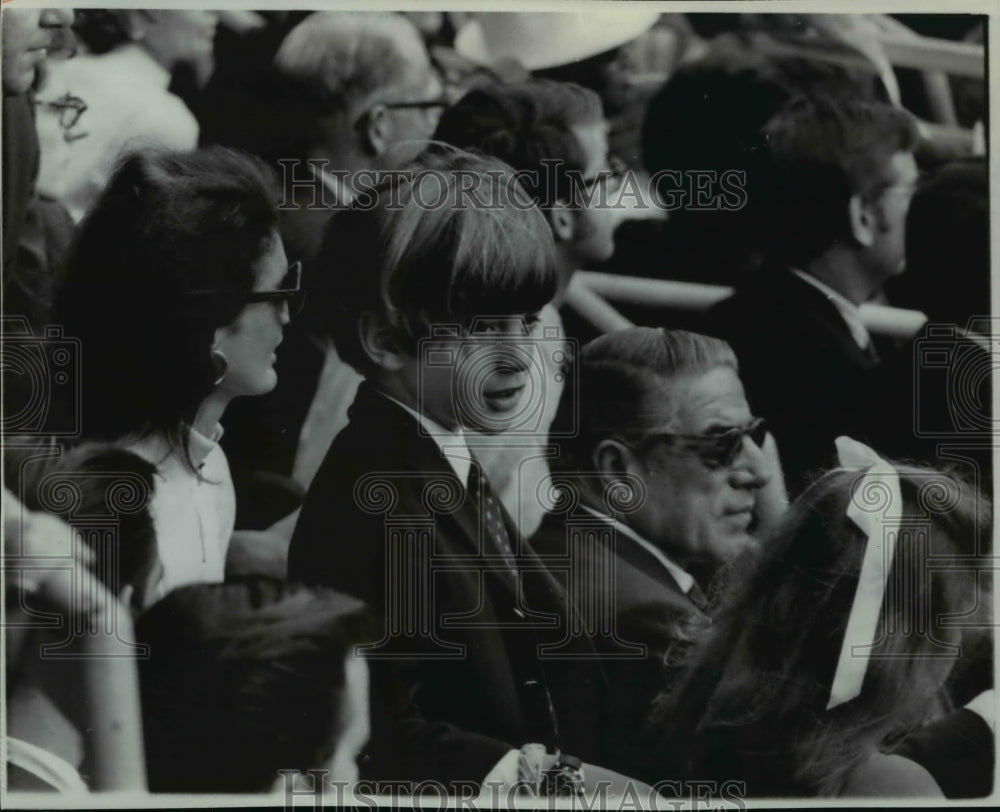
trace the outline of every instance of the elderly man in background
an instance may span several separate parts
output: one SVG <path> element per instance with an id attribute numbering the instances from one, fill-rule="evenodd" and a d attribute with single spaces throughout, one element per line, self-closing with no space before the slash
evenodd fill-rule
<path id="1" fill-rule="evenodd" d="M 616 768 L 627 768 L 639 754 L 642 728 L 656 694 L 675 682 L 691 649 L 708 625 L 709 602 L 703 589 L 713 570 L 754 546 L 754 536 L 774 522 L 784 509 L 785 499 L 774 444 L 762 421 L 751 415 L 731 348 L 721 340 L 683 331 L 637 326 L 605 335 L 584 346 L 577 366 L 579 402 L 565 397 L 555 424 L 562 429 L 575 422 L 576 432 L 561 450 L 561 472 L 553 474 L 556 502 L 531 543 L 555 571 L 569 571 L 569 591 L 580 599 L 582 613 L 601 627 L 586 630 L 605 659 L 615 705 L 615 743 L 609 750 L 621 756 Z"/>
<path id="2" fill-rule="evenodd" d="M 319 12 L 306 17 L 287 34 L 275 56 L 270 84 L 262 93 L 263 105 L 258 123 L 269 128 L 264 115 L 278 125 L 266 143 L 265 158 L 276 166 L 283 188 L 281 234 L 289 259 L 305 261 L 303 287 L 316 287 L 336 268 L 315 266 L 308 261 L 317 253 L 328 219 L 376 181 L 376 173 L 394 169 L 423 151 L 446 104 L 442 84 L 435 72 L 422 39 L 415 25 L 400 14 L 365 12 Z M 236 404 L 227 418 L 225 446 L 233 468 L 238 498 L 238 526 L 265 527 L 289 509 L 288 501 L 266 497 L 285 492 L 268 487 L 274 473 L 291 478 L 306 489 L 335 435 L 347 424 L 347 411 L 361 379 L 356 372 L 340 360 L 330 338 L 306 310 L 302 317 L 292 322 L 278 353 L 279 386 L 267 397 Z"/>
<path id="3" fill-rule="evenodd" d="M 273 62 L 290 119 L 281 122 L 289 140 L 279 145 L 283 153 L 270 155 L 281 162 L 286 198 L 282 235 L 291 259 L 306 259 L 316 254 L 326 220 L 333 211 L 350 203 L 358 191 L 359 173 L 393 169 L 419 154 L 434 131 L 446 103 L 442 87 L 417 28 L 402 15 L 385 13 L 323 12 L 308 16 L 286 36 Z M 362 187 L 375 184 L 370 173 L 359 181 Z"/>

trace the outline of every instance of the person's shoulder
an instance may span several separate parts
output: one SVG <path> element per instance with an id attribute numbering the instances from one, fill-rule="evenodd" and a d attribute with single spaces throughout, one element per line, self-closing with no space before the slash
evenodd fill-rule
<path id="1" fill-rule="evenodd" d="M 916 797 L 933 798 L 944 797 L 940 787 L 929 771 L 915 761 L 898 755 L 875 753 L 853 770 L 845 782 L 841 795 L 845 796 L 866 797 L 876 796 L 889 797 Z"/>

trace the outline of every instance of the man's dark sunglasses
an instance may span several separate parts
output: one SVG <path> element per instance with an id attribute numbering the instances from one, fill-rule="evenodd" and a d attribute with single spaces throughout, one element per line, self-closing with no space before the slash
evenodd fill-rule
<path id="1" fill-rule="evenodd" d="M 302 261 L 297 261 L 290 264 L 286 275 L 278 289 L 270 291 L 250 292 L 245 298 L 248 304 L 265 302 L 280 305 L 287 302 L 290 315 L 297 315 L 301 310 L 304 299 L 304 292 L 301 287 Z"/>
<path id="2" fill-rule="evenodd" d="M 766 421 L 762 418 L 756 418 L 744 427 L 734 427 L 721 432 L 696 435 L 675 434 L 663 432 L 651 433 L 642 437 L 638 444 L 644 446 L 656 442 L 665 442 L 681 445 L 695 452 L 706 464 L 714 467 L 731 466 L 742 451 L 744 437 L 749 437 L 758 448 L 762 447 L 768 431 Z M 631 448 L 636 445 L 626 442 Z"/>

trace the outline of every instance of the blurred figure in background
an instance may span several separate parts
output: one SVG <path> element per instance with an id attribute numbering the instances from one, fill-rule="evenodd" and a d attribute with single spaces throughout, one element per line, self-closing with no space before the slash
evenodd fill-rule
<path id="1" fill-rule="evenodd" d="M 104 444 L 85 444 L 60 456 L 48 456 L 37 444 L 24 456 L 5 452 L 6 474 L 23 498 L 23 504 L 4 489 L 6 605 L 6 765 L 8 790 L 55 790 L 69 794 L 105 789 L 145 789 L 131 614 L 138 615 L 155 600 L 161 573 L 149 504 L 153 494 L 155 467 L 131 452 Z"/>
<path id="2" fill-rule="evenodd" d="M 956 467 L 988 494 L 992 492 L 994 447 L 996 432 L 992 408 L 991 372 L 997 367 L 995 343 L 1000 325 L 991 315 L 989 184 L 985 159 L 970 158 L 945 165 L 921 184 L 911 202 L 906 224 L 906 274 L 889 281 L 893 303 L 925 312 L 929 321 L 914 338 L 903 346 L 897 358 L 880 373 L 874 408 L 869 410 L 871 436 L 879 438 L 880 449 L 897 457 Z"/>
<path id="3" fill-rule="evenodd" d="M 358 184 L 373 186 L 371 179 L 358 181 L 357 172 L 392 169 L 415 157 L 426 145 L 446 104 L 441 83 L 434 70 L 419 32 L 409 20 L 398 14 L 362 12 L 319 12 L 304 19 L 287 35 L 274 59 L 279 95 L 275 97 L 282 135 L 268 145 L 267 159 L 289 161 L 281 170 L 284 192 L 282 231 L 291 258 L 307 260 L 317 252 L 325 223 L 335 209 L 345 207 L 356 196 Z"/>
<path id="4" fill-rule="evenodd" d="M 765 126 L 770 162 L 766 187 L 767 265 L 745 280 L 734 295 L 710 310 L 705 329 L 727 340 L 736 353 L 751 405 L 770 424 L 776 438 L 790 492 L 799 492 L 809 471 L 829 467 L 834 455 L 833 439 L 843 433 L 864 436 L 866 412 L 872 407 L 873 384 L 884 361 L 897 353 L 892 342 L 870 335 L 859 314 L 859 305 L 882 295 L 886 282 L 904 271 L 905 217 L 919 175 L 913 152 L 919 135 L 911 115 L 883 103 L 818 95 L 792 101 Z"/>
<path id="5" fill-rule="evenodd" d="M 42 156 L 38 187 L 42 193 L 63 202 L 76 222 L 80 221 L 106 184 L 117 160 L 125 153 L 150 146 L 191 151 L 198 143 L 198 124 L 181 99 L 168 91 L 173 69 L 180 64 L 211 57 L 217 17 L 212 11 L 146 10 L 82 10 L 74 28 L 88 51 L 69 61 L 55 61 L 39 94 L 38 130 Z"/>
<path id="6" fill-rule="evenodd" d="M 4 314 L 21 315 L 27 319 L 29 330 L 40 333 L 48 322 L 60 266 L 72 237 L 72 221 L 62 207 L 40 199 L 36 187 L 40 157 L 35 125 L 34 89 L 41 80 L 52 53 L 65 48 L 72 39 L 69 29 L 74 13 L 72 9 L 4 8 L 2 12 L 2 41 L 3 131 L 2 270 Z M 10 405 L 21 398 L 25 383 L 6 377 L 4 397 L 8 415 L 20 409 Z"/>
<path id="7" fill-rule="evenodd" d="M 370 621 L 361 601 L 332 591 L 293 586 L 262 576 L 218 585 L 191 585 L 174 591 L 142 618 L 137 626 L 138 640 L 149 646 L 150 656 L 140 662 L 144 735 L 149 760 L 149 789 L 154 792 L 253 793 L 297 789 L 304 791 L 313 781 L 354 783 L 358 777 L 357 761 L 369 737 L 369 691 L 367 663 L 355 654 L 355 647 L 371 639 Z M 302 788 L 298 779 L 279 774 L 279 770 L 326 770 L 322 777 L 306 778 Z"/>

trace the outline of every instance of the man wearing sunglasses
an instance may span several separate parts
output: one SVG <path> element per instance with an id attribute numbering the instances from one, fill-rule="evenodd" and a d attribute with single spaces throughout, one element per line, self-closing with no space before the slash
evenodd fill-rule
<path id="1" fill-rule="evenodd" d="M 580 350 L 578 387 L 567 386 L 564 393 L 578 392 L 575 404 L 565 394 L 554 427 L 571 438 L 560 451 L 560 471 L 553 476 L 559 497 L 531 543 L 554 570 L 563 567 L 586 588 L 567 586 L 585 605 L 578 608 L 597 625 L 585 631 L 604 654 L 615 708 L 610 751 L 620 754 L 619 770 L 637 755 L 640 731 L 655 696 L 675 681 L 689 650 L 707 626 L 708 603 L 702 587 L 712 571 L 751 546 L 762 525 L 770 525 L 783 508 L 781 477 L 774 446 L 763 422 L 753 416 L 743 391 L 732 350 L 721 340 L 682 331 L 636 326 L 600 337 Z"/>

